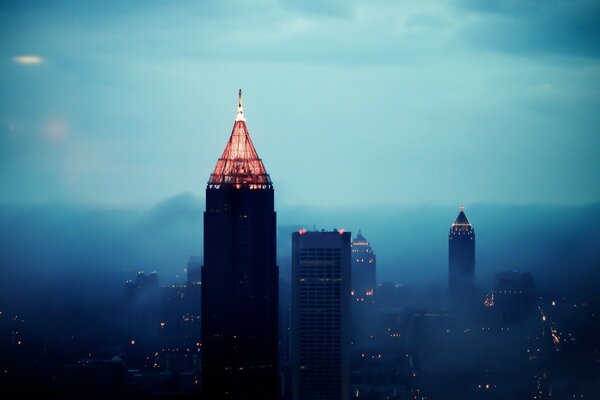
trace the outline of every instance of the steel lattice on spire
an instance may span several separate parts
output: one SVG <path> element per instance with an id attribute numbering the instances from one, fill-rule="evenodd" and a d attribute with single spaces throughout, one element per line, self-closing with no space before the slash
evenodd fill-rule
<path id="1" fill-rule="evenodd" d="M 237 188 L 246 187 L 253 189 L 259 189 L 271 185 L 271 181 L 262 161 L 258 156 L 247 129 L 246 122 L 243 112 L 242 101 L 242 92 L 240 88 L 238 96 L 238 111 L 230 138 L 210 177 L 208 185 L 231 185 Z"/>

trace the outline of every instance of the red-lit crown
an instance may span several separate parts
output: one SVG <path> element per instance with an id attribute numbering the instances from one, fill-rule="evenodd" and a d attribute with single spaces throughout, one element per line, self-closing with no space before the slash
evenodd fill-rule
<path id="1" fill-rule="evenodd" d="M 208 185 L 231 185 L 237 188 L 248 187 L 251 189 L 260 189 L 271 185 L 271 181 L 262 161 L 259 157 L 254 147 L 249 134 L 243 112 L 242 103 L 242 92 L 240 88 L 238 99 L 238 111 L 230 138 L 210 177 Z"/>

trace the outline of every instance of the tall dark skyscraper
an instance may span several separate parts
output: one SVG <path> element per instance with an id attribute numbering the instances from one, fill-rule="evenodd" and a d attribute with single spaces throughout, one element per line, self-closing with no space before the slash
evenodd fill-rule
<path id="1" fill-rule="evenodd" d="M 464 207 L 461 205 L 459 214 L 449 230 L 449 291 L 451 299 L 457 299 L 466 297 L 473 293 L 475 289 L 475 232 L 471 224 L 464 213 Z"/>
<path id="2" fill-rule="evenodd" d="M 276 214 L 274 210 L 274 192 L 271 180 L 251 141 L 242 109 L 242 95 L 240 89 L 237 115 L 230 138 L 210 177 L 206 190 L 206 210 L 204 214 L 204 264 L 202 268 L 202 379 L 203 391 L 207 399 L 275 399 L 279 398 L 278 383 L 278 269 L 276 263 Z"/>
<path id="3" fill-rule="evenodd" d="M 318 231 L 310 232 L 302 230 L 292 234 L 292 338 L 291 342 L 292 392 L 292 400 L 336 400 L 349 398 L 350 382 L 349 347 L 351 338 L 350 311 L 351 292 L 350 249 L 350 233 L 342 231 Z"/>
<path id="4" fill-rule="evenodd" d="M 352 330 L 354 343 L 359 346 L 365 345 L 371 337 L 375 335 L 376 319 L 375 299 L 376 279 L 376 257 L 371 246 L 360 230 L 352 242 L 351 247 L 351 255 L 352 295 L 353 299 L 352 304 Z"/>

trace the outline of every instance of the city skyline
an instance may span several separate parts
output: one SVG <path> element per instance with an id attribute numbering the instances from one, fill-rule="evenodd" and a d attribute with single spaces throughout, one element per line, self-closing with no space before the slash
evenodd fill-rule
<path id="1" fill-rule="evenodd" d="M 353 0 L 160 1 L 34 2 L 0 2 L 0 318 L 0 398 L 97 399 L 221 399 L 442 400 L 600 398 L 600 246 L 600 156 L 600 89 L 600 2 L 585 0 L 502 0 L 487 4 L 472 0 L 402 2 Z"/>

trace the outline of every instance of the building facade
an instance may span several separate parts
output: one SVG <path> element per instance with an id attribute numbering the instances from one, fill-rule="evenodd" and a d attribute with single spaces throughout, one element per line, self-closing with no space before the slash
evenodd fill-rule
<path id="1" fill-rule="evenodd" d="M 376 317 L 377 311 L 375 305 L 376 275 L 376 257 L 371 246 L 360 230 L 354 239 L 351 244 L 352 306 L 352 324 L 353 340 L 355 344 L 359 346 L 368 345 L 371 338 L 375 336 L 375 329 L 377 324 Z"/>
<path id="2" fill-rule="evenodd" d="M 449 290 L 450 298 L 456 300 L 470 296 L 475 290 L 475 232 L 471 224 L 464 213 L 464 208 L 461 204 L 459 215 L 451 226 L 449 233 Z"/>
<path id="3" fill-rule="evenodd" d="M 312 231 L 301 230 L 292 234 L 292 333 L 291 346 L 292 396 L 293 400 L 316 399 L 349 399 L 350 381 L 349 349 L 351 337 L 350 305 L 351 299 L 351 271 L 350 266 L 351 250 L 350 245 L 351 233 L 342 231 Z"/>
<path id="4" fill-rule="evenodd" d="M 244 116 L 240 89 L 237 115 L 229 141 L 210 178 L 206 190 L 206 209 L 204 215 L 204 264 L 201 271 L 202 287 L 202 381 L 204 397 L 211 399 L 279 399 L 278 334 L 278 268 L 276 264 L 276 214 L 274 210 L 274 190 L 269 176 L 251 141 Z"/>
<path id="5" fill-rule="evenodd" d="M 363 298 L 373 296 L 376 288 L 376 257 L 371 245 L 359 230 L 358 234 L 351 244 L 352 258 L 352 291 L 354 296 Z"/>

